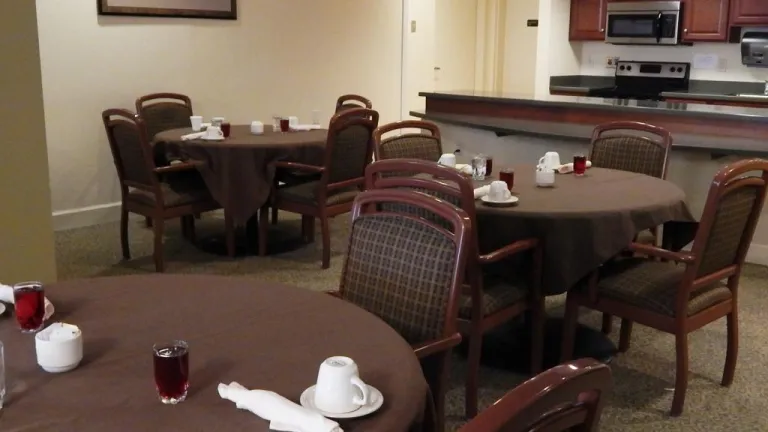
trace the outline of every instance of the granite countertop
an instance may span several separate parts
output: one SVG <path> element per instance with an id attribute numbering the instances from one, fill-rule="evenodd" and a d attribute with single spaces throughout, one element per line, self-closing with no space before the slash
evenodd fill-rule
<path id="1" fill-rule="evenodd" d="M 587 107 L 591 109 L 617 111 L 642 112 L 701 118 L 724 119 L 763 123 L 768 124 L 768 108 L 715 105 L 692 103 L 646 101 L 629 99 L 611 99 L 583 96 L 561 95 L 553 95 L 549 94 L 537 96 L 511 94 L 500 92 L 462 91 L 453 91 L 451 92 L 420 92 L 418 95 L 436 99 L 473 100 L 483 100 L 502 104 L 571 108 L 583 108 Z"/>
<path id="2" fill-rule="evenodd" d="M 760 82 L 715 81 L 705 80 L 690 80 L 688 91 L 663 92 L 661 96 L 667 98 L 703 100 L 750 103 L 762 102 L 768 104 L 768 98 L 763 100 L 762 98 L 738 96 L 740 94 L 763 95 L 765 88 L 765 84 Z M 611 87 L 616 84 L 613 76 L 569 75 L 565 76 L 550 76 L 550 91 L 586 94 L 590 89 Z"/>

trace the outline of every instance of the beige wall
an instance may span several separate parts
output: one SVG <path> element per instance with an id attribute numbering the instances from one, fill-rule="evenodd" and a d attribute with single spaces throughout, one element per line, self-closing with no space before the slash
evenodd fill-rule
<path id="1" fill-rule="evenodd" d="M 0 282 L 9 283 L 32 279 L 52 282 L 56 277 L 50 207 L 50 195 L 45 134 L 43 128 L 44 117 L 35 7 L 34 2 L 15 1 L 4 3 L 0 19 L 0 48 L 4 54 L 0 74 L 0 92 L 2 99 L 0 106 L 0 128 L 2 135 L 0 146 L 0 251 Z"/>
<path id="2" fill-rule="evenodd" d="M 325 121 L 331 116 L 336 97 L 344 93 L 360 93 L 370 98 L 385 122 L 400 119 L 402 1 L 322 0 L 244 0 L 239 2 L 239 19 L 235 21 L 117 17 L 98 17 L 94 1 L 37 0 L 44 94 L 51 175 L 52 201 L 56 228 L 62 228 L 116 219 L 119 196 L 116 176 L 100 119 L 100 111 L 110 107 L 132 107 L 136 96 L 157 91 L 170 91 L 188 94 L 192 99 L 196 113 L 207 117 L 221 115 L 239 124 L 258 119 L 268 122 L 273 114 L 294 115 L 309 121 L 312 110 L 319 110 Z"/>

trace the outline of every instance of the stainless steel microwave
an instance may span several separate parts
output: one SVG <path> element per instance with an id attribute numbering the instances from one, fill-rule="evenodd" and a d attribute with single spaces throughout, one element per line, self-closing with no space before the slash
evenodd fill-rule
<path id="1" fill-rule="evenodd" d="M 606 32 L 605 41 L 614 44 L 665 45 L 676 45 L 680 42 L 681 10 L 681 1 L 648 1 L 646 2 L 608 2 L 607 7 Z"/>

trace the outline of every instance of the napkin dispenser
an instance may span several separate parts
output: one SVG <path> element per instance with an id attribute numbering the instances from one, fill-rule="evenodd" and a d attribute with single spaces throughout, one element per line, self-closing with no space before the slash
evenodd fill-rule
<path id="1" fill-rule="evenodd" d="M 741 44 L 741 50 L 742 64 L 752 67 L 768 67 L 768 28 L 753 29 L 745 29 L 742 31 Z"/>

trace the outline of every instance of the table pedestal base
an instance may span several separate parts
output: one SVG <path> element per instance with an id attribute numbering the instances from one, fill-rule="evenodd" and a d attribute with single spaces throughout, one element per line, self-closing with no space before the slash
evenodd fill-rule
<path id="1" fill-rule="evenodd" d="M 530 338 L 531 332 L 529 324 L 519 320 L 508 323 L 488 332 L 483 339 L 482 356 L 482 364 L 488 366 L 527 375 L 530 371 Z M 611 362 L 616 351 L 616 347 L 608 337 L 599 331 L 583 325 L 577 325 L 575 341 L 574 359 L 590 357 L 607 364 Z M 545 325 L 545 331 L 543 355 L 543 371 L 560 364 L 560 350 L 562 338 L 563 318 L 547 318 Z M 464 341 L 459 349 L 465 354 L 468 344 Z"/>
<path id="2" fill-rule="evenodd" d="M 301 238 L 301 231 L 294 224 L 281 222 L 277 225 L 269 225 L 269 230 L 267 248 L 267 254 L 272 255 L 285 253 L 294 251 L 308 245 Z M 258 218 L 254 215 L 248 222 L 245 227 L 239 227 L 235 229 L 235 257 L 258 256 Z M 197 247 L 203 251 L 215 255 L 224 256 L 228 255 L 226 240 L 226 233 L 222 232 L 197 239 Z"/>

